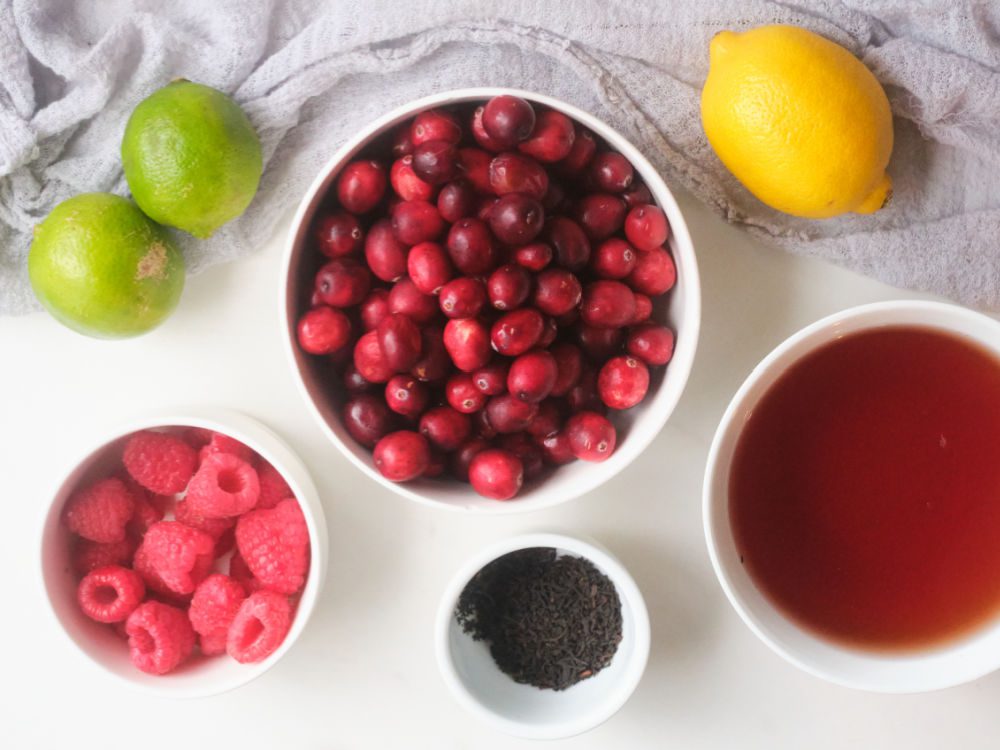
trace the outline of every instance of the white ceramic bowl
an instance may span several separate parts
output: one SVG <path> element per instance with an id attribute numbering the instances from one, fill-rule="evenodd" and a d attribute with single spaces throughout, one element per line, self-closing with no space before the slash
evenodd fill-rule
<path id="1" fill-rule="evenodd" d="M 340 148 L 320 172 L 298 207 L 286 247 L 280 313 L 286 322 L 286 349 L 302 394 L 326 435 L 353 464 L 376 482 L 405 497 L 439 508 L 495 513 L 521 512 L 551 506 L 589 492 L 620 472 L 645 449 L 661 429 L 681 396 L 693 363 L 700 325 L 700 285 L 696 260 L 687 226 L 672 193 L 646 158 L 629 141 L 595 117 L 567 103 L 535 93 L 501 88 L 475 88 L 443 92 L 417 100 L 383 115 Z M 671 327 L 676 335 L 675 353 L 667 368 L 654 368 L 648 395 L 642 404 L 617 416 L 618 443 L 614 456 L 600 464 L 575 462 L 545 475 L 541 480 L 527 483 L 514 501 L 500 502 L 480 497 L 467 484 L 441 480 L 423 480 L 400 484 L 388 481 L 375 469 L 370 451 L 353 440 L 343 425 L 339 414 L 340 400 L 331 391 L 336 387 L 310 356 L 300 352 L 295 339 L 296 322 L 304 307 L 303 290 L 310 287 L 319 254 L 310 241 L 310 229 L 317 212 L 322 209 L 340 169 L 373 140 L 418 112 L 435 107 L 486 100 L 499 94 L 512 94 L 562 112 L 591 130 L 629 159 L 672 225 L 669 246 L 677 268 L 678 282 L 668 296 L 668 303 L 655 306 L 653 319 Z"/>
<path id="2" fill-rule="evenodd" d="M 845 647 L 810 633 L 787 618 L 760 592 L 740 562 L 731 529 L 728 506 L 728 479 L 735 445 L 744 424 L 765 392 L 795 361 L 823 344 L 852 332 L 887 326 L 912 325 L 938 329 L 967 338 L 1000 355 L 1000 321 L 958 306 L 923 301 L 897 301 L 858 306 L 830 316 L 804 328 L 783 342 L 757 365 L 734 396 L 719 425 L 710 450 L 704 484 L 704 523 L 708 547 L 716 574 L 728 598 L 750 629 L 777 653 L 800 668 L 819 677 L 852 688 L 891 693 L 919 692 L 948 687 L 973 680 L 1000 667 L 1000 617 L 970 637 L 930 650 L 897 654 L 884 654 Z"/>
<path id="3" fill-rule="evenodd" d="M 621 563 L 609 553 L 595 544 L 559 534 L 537 533 L 512 537 L 486 547 L 465 563 L 449 583 L 441 599 L 435 626 L 435 642 L 438 665 L 446 685 L 462 706 L 494 727 L 512 735 L 535 739 L 553 739 L 569 737 L 588 731 L 610 718 L 624 705 L 639 683 L 647 662 L 650 644 L 650 625 L 644 600 L 635 582 Z M 464 633 L 455 616 L 455 610 L 460 594 L 473 576 L 490 562 L 510 552 L 534 547 L 552 547 L 562 553 L 587 558 L 614 583 L 621 601 L 623 636 L 610 665 L 595 675 L 562 691 L 544 690 L 515 682 L 497 667 L 487 645 Z"/>
<path id="4" fill-rule="evenodd" d="M 143 691 L 171 697 L 200 697 L 224 692 L 248 683 L 272 667 L 292 646 L 304 629 L 314 608 L 325 577 L 328 552 L 326 526 L 317 491 L 304 465 L 274 433 L 253 419 L 232 411 L 197 409 L 178 413 L 152 415 L 118 427 L 96 437 L 94 443 L 72 462 L 55 487 L 42 525 L 40 559 L 43 590 L 59 627 L 76 650 L 111 675 Z M 139 430 L 167 426 L 188 426 L 204 428 L 230 435 L 250 447 L 273 465 L 286 480 L 299 502 L 309 530 L 311 549 L 310 571 L 290 630 L 281 646 L 261 663 L 245 665 L 223 656 L 196 660 L 165 676 L 146 675 L 131 664 L 126 642 L 105 625 L 90 620 L 79 609 L 76 602 L 77 577 L 70 563 L 70 533 L 61 522 L 62 508 L 73 490 L 84 483 L 107 476 L 110 471 L 120 468 L 121 449 L 127 436 Z"/>

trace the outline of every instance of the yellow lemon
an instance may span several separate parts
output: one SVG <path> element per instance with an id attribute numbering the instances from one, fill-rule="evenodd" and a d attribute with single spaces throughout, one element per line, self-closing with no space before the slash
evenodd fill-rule
<path id="1" fill-rule="evenodd" d="M 701 97 L 702 123 L 710 144 L 726 167 L 762 202 L 785 213 L 808 218 L 828 218 L 848 212 L 871 213 L 884 206 L 891 196 L 891 180 L 885 172 L 893 146 L 892 116 L 886 95 L 874 75 L 845 48 L 802 28 L 772 24 L 740 33 L 725 31 L 716 35 L 710 43 L 710 69 Z"/>

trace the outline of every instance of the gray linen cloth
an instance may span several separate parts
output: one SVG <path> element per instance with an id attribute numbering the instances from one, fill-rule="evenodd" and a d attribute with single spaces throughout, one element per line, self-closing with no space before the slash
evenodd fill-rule
<path id="1" fill-rule="evenodd" d="M 143 97 L 178 76 L 229 91 L 248 113 L 263 141 L 266 168 L 260 191 L 246 213 L 207 241 L 178 237 L 192 271 L 251 252 L 268 237 L 337 146 L 375 116 L 419 96 L 455 87 L 491 84 L 521 87 L 555 95 L 598 115 L 638 145 L 671 183 L 682 185 L 730 221 L 795 253 L 822 257 L 902 287 L 934 291 L 973 306 L 1000 310 L 1000 3 L 968 0 L 856 0 L 786 3 L 767 0 L 678 0 L 674 2 L 587 0 L 480 0 L 476 2 L 341 0 L 327 4 L 288 0 L 0 0 L 0 314 L 35 309 L 24 266 L 32 228 L 58 202 L 82 190 L 128 193 L 119 162 L 120 139 L 130 111 Z M 719 29 L 740 30 L 766 23 L 800 24 L 844 45 L 865 62 L 885 86 L 895 115 L 896 146 L 889 170 L 896 186 L 893 204 L 872 216 L 810 221 L 781 215 L 758 202 L 726 172 L 705 141 L 699 118 L 699 91 L 706 75 L 708 42 Z"/>

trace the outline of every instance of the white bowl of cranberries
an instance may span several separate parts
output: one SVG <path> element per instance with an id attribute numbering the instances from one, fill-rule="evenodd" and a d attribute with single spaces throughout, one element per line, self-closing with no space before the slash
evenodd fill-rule
<path id="1" fill-rule="evenodd" d="M 670 190 L 639 151 L 609 126 L 571 105 L 535 93 L 491 88 L 447 92 L 421 99 L 383 116 L 342 147 L 318 176 L 298 210 L 287 249 L 283 302 L 289 352 L 304 395 L 326 433 L 349 459 L 376 481 L 407 497 L 440 507 L 491 512 L 523 511 L 552 505 L 590 491 L 626 467 L 656 436 L 677 403 L 691 370 L 699 329 L 700 293 L 696 260 L 686 225 Z"/>

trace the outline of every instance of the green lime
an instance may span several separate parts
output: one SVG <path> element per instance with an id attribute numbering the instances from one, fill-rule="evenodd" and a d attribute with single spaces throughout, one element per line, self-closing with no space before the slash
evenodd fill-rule
<path id="1" fill-rule="evenodd" d="M 170 84 L 150 95 L 135 108 L 127 124 L 122 143 L 122 156 L 124 172 L 135 201 L 145 213 L 159 223 L 179 228 L 199 238 L 206 238 L 227 222 L 243 213 L 256 193 L 262 171 L 261 147 L 253 127 L 243 111 L 230 97 L 208 86 L 181 80 Z"/>
<path id="2" fill-rule="evenodd" d="M 183 259 L 163 228 L 152 221 L 129 200 L 107 193 L 86 193 L 64 200 L 36 227 L 28 258 L 29 277 L 35 294 L 44 307 L 59 321 L 78 332 L 101 338 L 123 338 L 145 333 L 160 324 L 174 310 L 183 289 L 185 273 Z"/>

